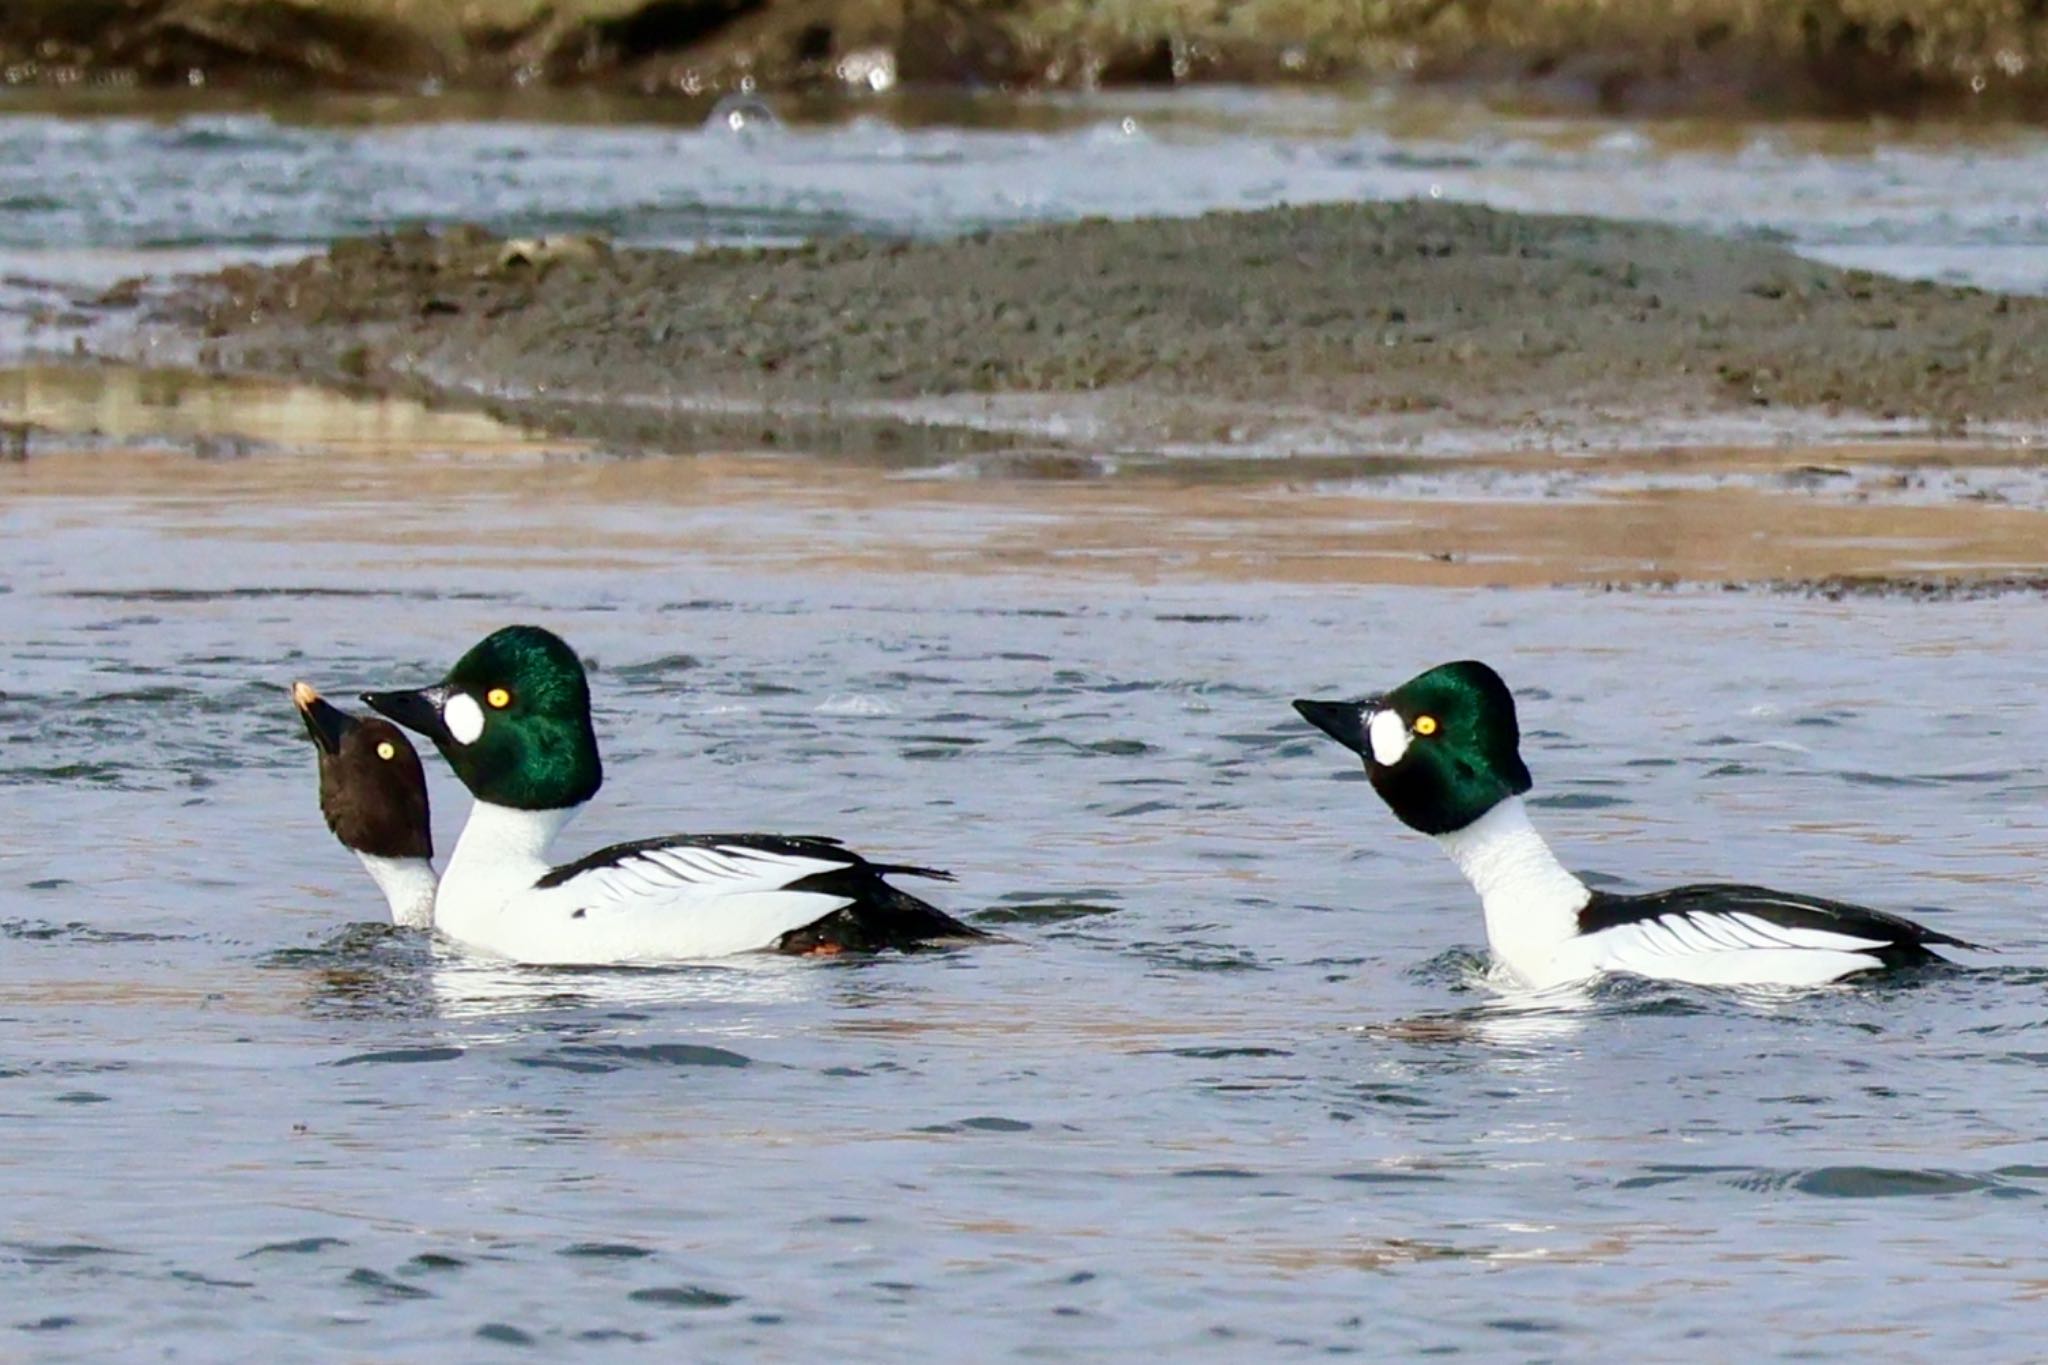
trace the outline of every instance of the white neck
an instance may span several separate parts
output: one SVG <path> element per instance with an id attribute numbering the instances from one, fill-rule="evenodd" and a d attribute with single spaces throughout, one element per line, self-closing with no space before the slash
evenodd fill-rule
<path id="1" fill-rule="evenodd" d="M 514 895 L 530 888 L 550 867 L 545 853 L 552 840 L 581 807 L 537 811 L 501 806 L 480 799 L 475 802 L 442 879 L 437 908 L 437 923 L 454 937 L 465 937 L 461 926 L 492 915 Z"/>
<path id="2" fill-rule="evenodd" d="M 433 915 L 438 880 L 430 860 L 424 857 L 383 857 L 356 851 L 356 855 L 386 897 L 395 925 L 407 928 L 431 928 Z"/>
<path id="3" fill-rule="evenodd" d="M 1549 966 L 1557 951 L 1578 934 L 1577 912 L 1588 902 L 1591 893 L 1582 881 L 1561 865 L 1530 821 L 1520 797 L 1509 797 L 1464 829 L 1435 837 L 1481 897 L 1489 945 L 1499 963 L 1531 983 L 1547 980 L 1553 973 Z"/>

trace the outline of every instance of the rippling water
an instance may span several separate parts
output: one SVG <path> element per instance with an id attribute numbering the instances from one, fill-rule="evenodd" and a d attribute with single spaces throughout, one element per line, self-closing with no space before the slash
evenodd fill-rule
<path id="1" fill-rule="evenodd" d="M 272 111 L 176 101 L 109 103 L 102 118 L 64 117 L 82 106 L 0 96 L 0 274 L 103 281 L 125 272 L 196 267 L 229 257 L 277 258 L 397 224 L 481 222 L 510 233 L 595 229 L 647 243 L 784 242 L 837 233 L 937 234 L 1086 215 L 1177 215 L 1278 203 L 1439 196 L 1517 209 L 1652 219 L 1777 240 L 1831 262 L 2037 292 L 2048 287 L 2048 136 L 2037 129 L 1887 124 L 1694 122 L 1631 124 L 1588 118 L 1521 117 L 1417 93 L 1366 97 L 1226 91 L 1141 95 L 875 103 L 885 117 L 748 123 L 739 131 L 695 105 L 644 101 L 570 108 L 584 122 L 542 123 L 461 116 L 475 110 L 449 101 L 330 101 Z"/>
<path id="2" fill-rule="evenodd" d="M 2048 1157 L 2042 906 L 2048 765 L 2037 682 L 2048 607 L 2032 598 L 1944 604 L 1144 581 L 1136 571 L 845 573 L 643 545 L 663 507 L 565 504 L 544 538 L 492 496 L 418 487 L 400 461 L 382 481 L 342 472 L 279 501 L 150 489 L 0 500 L 0 618 L 9 642 L 0 735 L 0 1330 L 41 1359 L 286 1350 L 296 1359 L 479 1357 L 533 1342 L 590 1357 L 652 1339 L 694 1357 L 1057 1357 L 1110 1350 L 1218 1360 L 1456 1352 L 1486 1357 L 2033 1354 Z M 284 691 L 300 675 L 336 691 L 430 679 L 482 632 L 512 619 L 547 622 L 591 656 L 610 783 L 564 849 L 688 827 L 833 832 L 876 854 L 955 869 L 941 901 L 1012 941 L 938 957 L 597 972 L 493 968 L 374 924 L 382 903 L 315 811 L 312 757 Z M 1635 887 L 1718 873 L 1881 903 L 2006 950 L 1963 967 L 1776 1000 L 1636 984 L 1546 1004 L 1501 1000 L 1475 980 L 1480 917 L 1446 860 L 1386 816 L 1345 756 L 1291 716 L 1289 697 L 1361 690 L 1472 653 L 1499 664 L 1521 694 L 1541 818 L 1570 862 Z M 444 850 L 466 799 L 431 758 Z"/>
<path id="3" fill-rule="evenodd" d="M 140 425 L 94 423 L 112 441 L 163 437 L 159 477 L 75 451 L 0 471 L 0 1115 L 0 1354 L 97 1361 L 125 1354 L 482 1357 L 536 1344 L 590 1358 L 652 1339 L 691 1356 L 953 1359 L 1150 1351 L 1174 1360 L 1457 1352 L 1487 1357 L 2035 1354 L 2044 1194 L 2044 745 L 2037 678 L 2048 605 L 1338 586 L 1261 581 L 1255 549 L 1209 579 L 1232 527 L 1143 510 L 1027 545 L 1018 527 L 1080 516 L 1073 490 L 893 514 L 875 496 L 680 497 L 710 462 L 650 466 L 612 496 L 534 497 L 592 470 L 507 452 L 518 479 L 473 463 L 504 432 L 411 410 L 295 460 L 293 403 L 226 414 L 142 392 Z M 59 286 L 235 256 L 282 255 L 403 220 L 606 230 L 647 242 L 781 240 L 827 232 L 950 232 L 1015 221 L 1435 192 L 1518 207 L 1646 216 L 1780 238 L 1825 259 L 2035 290 L 2048 288 L 2048 145 L 2037 132 L 1602 125 L 1305 96 L 1069 100 L 963 115 L 727 131 L 688 123 L 314 122 L 179 107 L 74 121 L 0 104 L 0 350 Z M 468 642 L 510 619 L 549 623 L 591 656 L 611 782 L 563 849 L 691 827 L 835 833 L 881 856 L 954 868 L 940 900 L 1010 941 L 941 957 L 581 973 L 490 967 L 374 923 L 382 903 L 314 809 L 313 760 L 284 691 L 300 675 L 336 692 L 434 678 Z M 1479 914 L 1445 860 L 1386 816 L 1344 755 L 1292 717 L 1289 697 L 1364 690 L 1470 653 L 1498 663 L 1522 693 L 1541 816 L 1570 862 L 1633 888 L 1719 874 L 1909 909 L 2004 953 L 1858 988 L 1773 999 L 1621 983 L 1572 1000 L 1506 1001 L 1478 982 Z M 431 759 L 446 850 L 466 800 Z M 1403 548 L 1360 551 L 1339 576 L 1383 576 Z M 1895 552 L 1945 563 L 1949 543 L 1922 531 Z"/>

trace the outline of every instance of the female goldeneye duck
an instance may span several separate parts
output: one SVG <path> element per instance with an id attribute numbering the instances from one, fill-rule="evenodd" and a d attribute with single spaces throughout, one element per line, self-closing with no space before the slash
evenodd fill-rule
<path id="1" fill-rule="evenodd" d="M 806 953 L 903 949 L 987 936 L 887 882 L 889 873 L 950 880 L 950 874 L 926 868 L 871 863 L 829 838 L 758 835 L 678 835 L 618 845 L 556 867 L 545 856 L 557 832 L 600 789 L 602 773 L 584 666 L 564 640 L 537 626 L 510 626 L 491 634 L 461 658 L 440 684 L 419 690 L 365 693 L 362 700 L 389 718 L 432 739 L 477 800 L 440 884 L 434 919 L 440 932 L 481 950 L 532 964 L 614 964 L 699 959 L 759 950 Z"/>
<path id="2" fill-rule="evenodd" d="M 1528 819 L 1521 797 L 1533 784 L 1519 752 L 1519 728 L 1512 694 L 1491 667 L 1473 660 L 1435 667 L 1383 696 L 1356 701 L 1297 700 L 1293 704 L 1304 718 L 1361 756 L 1373 787 L 1402 822 L 1437 839 L 1481 896 L 1489 945 L 1499 965 L 1530 986 L 1544 988 L 1610 972 L 1707 985 L 1814 985 L 1875 969 L 1940 960 L 1933 945 L 1975 946 L 1895 915 L 1829 900 L 1738 884 L 1695 884 L 1643 895 L 1619 895 L 1592 889 L 1561 865 Z"/>
<path id="3" fill-rule="evenodd" d="M 431 928 L 436 890 L 427 787 L 418 754 L 404 733 L 383 718 L 355 719 L 326 702 L 309 683 L 294 682 L 292 698 L 317 749 L 320 808 L 336 838 L 357 856 L 386 897 L 395 923 L 402 927 Z"/>

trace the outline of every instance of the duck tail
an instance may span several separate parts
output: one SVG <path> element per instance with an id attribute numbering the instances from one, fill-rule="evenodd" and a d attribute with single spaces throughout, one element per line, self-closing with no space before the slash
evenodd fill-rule
<path id="1" fill-rule="evenodd" d="M 871 953 L 891 949 L 907 952 L 991 939 L 996 936 L 962 922 L 937 907 L 885 881 L 884 874 L 897 873 L 952 880 L 950 874 L 931 869 L 866 864 L 806 878 L 789 889 L 818 891 L 845 897 L 850 903 L 811 924 L 783 936 L 776 945 L 779 951 L 796 954 Z"/>

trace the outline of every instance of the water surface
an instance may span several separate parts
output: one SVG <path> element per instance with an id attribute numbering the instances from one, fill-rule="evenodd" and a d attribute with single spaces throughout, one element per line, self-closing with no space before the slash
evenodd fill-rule
<path id="1" fill-rule="evenodd" d="M 650 244 L 782 243 L 847 233 L 926 236 L 1088 216 L 1170 216 L 1289 203 L 1442 197 L 1522 210 L 1648 219 L 1773 240 L 1832 263 L 2037 293 L 2048 288 L 2048 139 L 2039 129 L 1979 125 L 1681 120 L 1658 123 L 1520 115 L 1421 91 L 1357 95 L 1226 90 L 1092 96 L 899 98 L 822 110 L 755 100 L 711 112 L 699 101 L 566 99 L 502 106 L 463 100 L 364 98 L 252 105 L 213 97 L 54 98 L 24 91 L 0 97 L 0 277 L 0 318 L 60 310 L 63 293 L 131 274 L 207 268 L 226 259 L 288 259 L 342 237 L 408 225 L 479 222 L 511 235 L 591 229 Z"/>
<path id="2" fill-rule="evenodd" d="M 467 429 L 384 451 L 76 452 L 0 468 L 0 1113 L 0 1339 L 48 1360 L 286 1348 L 296 1358 L 639 1354 L 1027 1358 L 1147 1351 L 1182 1360 L 1455 1353 L 1481 1358 L 2030 1355 L 2038 1340 L 2036 1243 L 2048 1192 L 2041 910 L 2048 778 L 2037 683 L 2048 610 L 2032 596 L 1950 604 L 1389 585 L 1365 558 L 1339 584 L 1184 558 L 1173 517 L 989 496 L 909 517 L 828 495 L 844 471 L 650 461 L 672 495 L 606 496 L 577 452 L 476 454 Z M 495 967 L 380 926 L 373 887 L 323 829 L 288 682 L 304 676 L 333 692 L 430 680 L 473 638 L 513 619 L 546 622 L 591 657 L 609 782 L 563 850 L 689 827 L 835 833 L 872 852 L 958 872 L 937 899 L 1012 941 L 939 957 L 598 972 Z M 1627 888 L 1720 874 L 1872 901 L 2004 949 L 1961 968 L 1778 999 L 1635 985 L 1552 1003 L 1504 1001 L 1477 980 L 1478 910 L 1441 855 L 1386 816 L 1347 757 L 1291 715 L 1290 697 L 1360 692 L 1466 654 L 1492 659 L 1519 689 L 1540 818 L 1570 862 Z M 1029 519 L 1093 529 L 1056 555 L 1005 556 Z M 465 799 L 430 759 L 444 850 Z"/>

